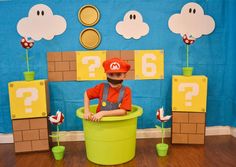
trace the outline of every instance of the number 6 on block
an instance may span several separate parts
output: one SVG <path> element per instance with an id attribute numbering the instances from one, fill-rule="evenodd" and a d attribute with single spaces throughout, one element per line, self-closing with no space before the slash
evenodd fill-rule
<path id="1" fill-rule="evenodd" d="M 135 79 L 157 79 L 163 79 L 164 77 L 164 62 L 163 57 L 164 59 L 164 54 L 163 50 L 141 50 L 139 51 L 135 51 Z"/>

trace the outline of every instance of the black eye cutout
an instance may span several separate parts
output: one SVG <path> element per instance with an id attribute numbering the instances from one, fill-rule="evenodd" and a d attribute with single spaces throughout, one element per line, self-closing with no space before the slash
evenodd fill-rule
<path id="1" fill-rule="evenodd" d="M 136 19 L 136 15 L 133 15 L 134 21 Z"/>
<path id="2" fill-rule="evenodd" d="M 37 15 L 39 16 L 40 15 L 40 11 L 37 11 Z"/>
<path id="3" fill-rule="evenodd" d="M 194 9 L 193 12 L 194 15 L 196 13 L 196 9 Z"/>
<path id="4" fill-rule="evenodd" d="M 42 16 L 44 16 L 44 11 L 41 11 Z"/>
<path id="5" fill-rule="evenodd" d="M 130 18 L 132 21 L 132 17 L 133 17 L 131 13 Z"/>
<path id="6" fill-rule="evenodd" d="M 190 14 L 192 12 L 192 8 L 190 8 L 189 11 Z"/>

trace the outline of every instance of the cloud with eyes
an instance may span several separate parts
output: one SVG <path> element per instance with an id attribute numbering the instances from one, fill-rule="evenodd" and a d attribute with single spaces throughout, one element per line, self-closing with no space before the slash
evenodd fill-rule
<path id="1" fill-rule="evenodd" d="M 27 38 L 31 38 L 36 41 L 38 41 L 42 39 L 50 40 L 54 38 L 54 36 L 62 34 L 66 29 L 66 21 L 62 16 L 58 15 L 53 15 L 53 13 L 51 9 L 46 5 L 42 4 L 38 4 L 36 5 L 35 5 L 29 10 L 28 17 L 25 17 L 18 21 L 17 26 L 17 32 L 23 37 Z"/>
<path id="2" fill-rule="evenodd" d="M 133 11 L 128 11 L 125 15 L 123 21 L 118 22 L 116 25 L 116 29 L 117 33 L 121 35 L 125 38 L 128 39 L 132 38 L 137 39 L 141 38 L 143 36 L 147 35 L 149 31 L 149 27 L 147 23 L 143 22 L 143 20 L 142 16 L 138 11 L 132 10 Z"/>
<path id="3" fill-rule="evenodd" d="M 208 15 L 204 15 L 204 11 L 200 5 L 196 3 L 191 2 L 186 4 L 185 4 L 181 10 L 181 14 L 175 14 L 170 17 L 168 23 L 169 29 L 173 32 L 179 34 L 183 37 L 185 35 L 194 39 L 199 38 L 203 35 L 207 35 L 213 32 L 213 31 L 215 27 L 215 23 L 214 19 L 210 16 Z"/>

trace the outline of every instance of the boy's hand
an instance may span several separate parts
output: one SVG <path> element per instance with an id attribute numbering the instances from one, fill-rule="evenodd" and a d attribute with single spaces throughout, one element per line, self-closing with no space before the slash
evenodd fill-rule
<path id="1" fill-rule="evenodd" d="M 84 119 L 88 120 L 92 118 L 93 113 L 89 111 L 88 111 L 84 113 Z"/>
<path id="2" fill-rule="evenodd" d="M 104 111 L 101 111 L 93 115 L 91 121 L 95 121 L 93 122 L 97 121 L 100 121 L 101 119 L 104 115 Z"/>

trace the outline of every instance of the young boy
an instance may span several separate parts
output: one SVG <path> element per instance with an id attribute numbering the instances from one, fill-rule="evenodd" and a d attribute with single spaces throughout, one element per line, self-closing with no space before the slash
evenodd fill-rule
<path id="1" fill-rule="evenodd" d="M 130 88 L 122 85 L 122 83 L 126 75 L 130 68 L 130 65 L 124 61 L 118 58 L 113 58 L 103 62 L 103 67 L 105 71 L 107 78 L 108 83 L 103 83 L 99 84 L 92 88 L 89 88 L 84 94 L 84 118 L 88 120 L 95 121 L 100 121 L 102 117 L 107 116 L 118 116 L 125 115 L 127 111 L 130 111 L 132 102 L 131 101 L 131 92 Z M 94 98 L 99 98 L 98 108 L 97 106 L 96 114 L 91 114 L 89 107 L 91 98 L 92 99 L 96 99 Z"/>

